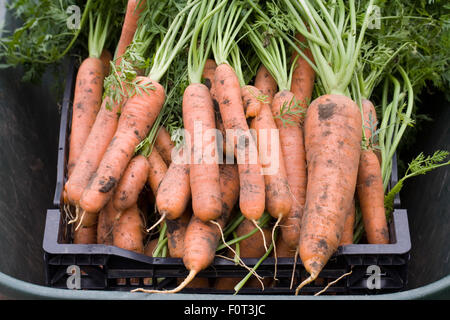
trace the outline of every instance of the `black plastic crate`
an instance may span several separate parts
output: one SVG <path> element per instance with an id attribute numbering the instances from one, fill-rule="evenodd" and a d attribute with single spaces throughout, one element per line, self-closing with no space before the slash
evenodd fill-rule
<path id="1" fill-rule="evenodd" d="M 79 288 L 87 289 L 127 291 L 140 287 L 151 289 L 172 288 L 176 286 L 176 281 L 184 279 L 188 273 L 180 258 L 155 258 L 113 246 L 98 244 L 70 244 L 71 233 L 61 206 L 62 202 L 61 198 L 65 177 L 68 133 L 70 129 L 71 109 L 71 101 L 73 93 L 74 66 L 70 64 L 61 112 L 61 119 L 58 156 L 57 181 L 53 206 L 47 213 L 43 244 L 46 273 L 46 285 L 57 288 L 68 288 L 74 278 L 71 274 L 73 267 L 80 270 Z M 301 294 L 313 294 L 321 290 L 328 284 L 348 272 L 353 272 L 328 288 L 325 294 L 372 294 L 398 292 L 406 288 L 407 280 L 407 269 L 411 244 L 406 210 L 400 208 L 400 200 L 397 195 L 394 205 L 394 210 L 389 228 L 391 243 L 386 245 L 356 244 L 339 247 L 320 274 L 319 280 L 302 288 Z M 291 258 L 278 258 L 277 263 L 277 281 L 261 290 L 261 288 L 242 288 L 239 294 L 293 294 L 297 285 L 308 276 L 299 258 L 293 272 L 295 259 Z M 220 257 L 216 257 L 212 265 L 198 274 L 197 278 L 208 278 L 211 282 L 218 278 L 227 277 L 243 278 L 248 274 L 248 270 Z M 273 278 L 275 259 L 269 256 L 258 266 L 257 273 L 263 277 Z M 186 288 L 181 292 L 192 293 L 234 293 L 234 291 L 223 291 L 207 288 L 200 289 Z M 391 185 L 397 182 L 397 165 L 393 163 Z M 258 259 L 243 258 L 243 262 L 251 268 L 257 263 Z M 295 278 L 293 288 L 290 288 L 292 274 Z"/>

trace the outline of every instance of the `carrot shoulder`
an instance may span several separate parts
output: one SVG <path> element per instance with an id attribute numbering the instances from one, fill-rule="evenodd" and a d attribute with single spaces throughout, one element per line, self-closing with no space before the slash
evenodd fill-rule
<path id="1" fill-rule="evenodd" d="M 314 86 L 315 78 L 315 71 L 311 66 L 308 61 L 302 58 L 294 49 L 292 59 L 296 63 L 293 71 L 291 85 L 291 91 L 294 95 L 298 103 L 305 109 L 307 108 L 309 103 L 311 99 Z M 314 59 L 312 54 L 309 48 L 301 48 L 302 52 L 307 56 L 310 61 L 314 63 Z M 302 44 L 306 44 L 306 40 L 301 34 L 297 34 L 296 37 Z"/>
<path id="2" fill-rule="evenodd" d="M 260 90 L 262 94 L 266 97 L 266 102 L 270 105 L 277 91 L 278 86 L 275 80 L 268 70 L 262 63 L 258 70 L 256 75 L 255 78 L 254 86 Z"/>
<path id="3" fill-rule="evenodd" d="M 121 35 L 118 42 L 115 55 L 116 59 L 116 65 L 120 65 L 121 56 L 125 53 L 126 49 L 131 43 L 137 28 L 140 15 L 144 9 L 147 1 L 137 0 L 128 0 L 124 21 L 122 26 Z"/>

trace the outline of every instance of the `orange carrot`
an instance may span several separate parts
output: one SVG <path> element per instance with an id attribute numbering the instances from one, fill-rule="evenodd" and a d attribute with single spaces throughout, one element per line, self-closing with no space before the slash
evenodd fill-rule
<path id="1" fill-rule="evenodd" d="M 147 242 L 147 243 L 144 247 L 144 254 L 151 257 L 153 256 L 153 252 L 157 246 L 158 244 L 158 238 L 155 238 L 151 240 Z"/>
<path id="2" fill-rule="evenodd" d="M 108 98 L 104 99 L 94 124 L 84 145 L 82 152 L 79 157 L 76 165 L 65 186 L 68 199 L 73 205 L 78 206 L 83 192 L 87 186 L 92 176 L 95 172 L 117 128 L 119 113 L 121 107 L 121 103 L 114 103 L 111 108 L 112 109 L 107 108 Z"/>
<path id="3" fill-rule="evenodd" d="M 348 245 L 353 243 L 354 228 L 355 218 L 355 200 L 353 199 L 351 206 L 346 216 L 345 221 L 344 229 L 340 242 L 340 246 Z"/>
<path id="4" fill-rule="evenodd" d="M 307 60 L 306 60 L 299 55 L 295 49 L 293 52 L 292 61 L 297 61 L 293 71 L 290 91 L 293 93 L 296 99 L 300 106 L 306 109 L 311 99 L 314 86 L 315 78 L 315 72 Z M 301 48 L 300 46 L 301 51 L 307 56 L 310 61 L 314 63 L 314 59 L 310 49 L 308 48 Z M 305 38 L 301 34 L 297 34 L 296 37 L 302 44 L 306 44 L 307 42 Z"/>
<path id="5" fill-rule="evenodd" d="M 127 7 L 124 20 L 122 27 L 121 34 L 116 50 L 115 56 L 116 60 L 116 65 L 120 65 L 121 56 L 125 53 L 126 49 L 131 43 L 137 28 L 140 15 L 144 9 L 147 1 L 137 0 L 128 0 Z"/>
<path id="6" fill-rule="evenodd" d="M 305 285 L 315 280 L 331 256 L 336 250 L 340 242 L 344 228 L 345 218 L 354 196 L 358 171 L 362 136 L 362 120 L 358 105 L 348 97 L 338 94 L 326 94 L 315 99 L 308 108 L 305 121 L 305 147 L 307 159 L 308 177 L 305 209 L 302 219 L 299 246 L 299 253 L 305 269 L 311 275 L 297 287 L 296 293 Z"/>
<path id="7" fill-rule="evenodd" d="M 68 176 L 69 178 L 81 153 L 87 138 L 94 124 L 98 112 L 102 103 L 102 98 L 104 74 L 104 65 L 101 59 L 94 57 L 88 57 L 83 61 L 78 70 L 77 75 L 74 94 L 70 140 L 68 163 Z"/>
<path id="8" fill-rule="evenodd" d="M 204 80 L 204 84 L 207 86 L 210 91 L 213 100 L 215 100 L 214 79 L 214 74 L 217 67 L 215 60 L 211 59 L 207 59 L 203 70 L 202 76 Z"/>
<path id="9" fill-rule="evenodd" d="M 259 90 L 255 87 L 250 85 L 246 85 L 241 88 L 243 105 L 245 114 L 247 118 L 256 117 L 260 113 L 261 105 L 261 100 L 264 98 L 260 90 Z"/>
<path id="10" fill-rule="evenodd" d="M 110 72 L 111 66 L 111 60 L 113 59 L 112 55 L 110 51 L 106 49 L 104 49 L 101 54 L 100 58 L 102 61 L 103 65 L 103 69 L 104 77 L 108 76 Z"/>
<path id="11" fill-rule="evenodd" d="M 240 83 L 233 69 L 227 64 L 221 64 L 216 69 L 214 81 L 216 96 L 219 103 L 220 113 L 226 130 L 234 129 L 238 131 L 238 139 L 233 140 L 235 155 L 238 160 L 238 164 L 240 184 L 240 193 L 239 204 L 241 211 L 245 217 L 251 220 L 259 219 L 263 214 L 265 207 L 265 188 L 264 177 L 261 173 L 261 166 L 257 158 L 257 149 L 254 141 L 251 136 L 244 112 L 243 107 Z M 242 137 L 246 139 L 244 144 L 240 141 Z M 256 159 L 252 159 L 253 153 L 256 153 Z M 240 160 L 241 156 L 245 156 L 244 160 Z"/>
<path id="12" fill-rule="evenodd" d="M 113 245 L 113 229 L 115 224 L 120 217 L 121 211 L 118 211 L 114 206 L 111 200 L 99 213 L 97 229 L 97 244 Z"/>
<path id="13" fill-rule="evenodd" d="M 293 202 L 289 188 L 284 159 L 278 134 L 273 142 L 272 132 L 277 132 L 277 126 L 275 122 L 269 105 L 258 100 L 260 107 L 259 115 L 254 118 L 251 123 L 251 127 L 256 130 L 261 165 L 265 172 L 264 176 L 265 182 L 266 206 L 267 211 L 276 219 L 285 217 L 290 211 Z M 261 95 L 260 91 L 254 87 L 254 94 Z"/>
<path id="14" fill-rule="evenodd" d="M 184 248 L 183 262 L 189 273 L 183 282 L 175 289 L 164 291 L 162 293 L 175 293 L 180 291 L 188 285 L 200 271 L 208 267 L 213 262 L 218 244 L 221 238 L 221 234 L 219 228 L 211 222 L 204 222 L 193 215 L 187 228 L 184 240 Z M 232 210 L 239 196 L 239 179 L 238 170 L 236 165 L 220 165 L 220 182 L 222 198 L 222 206 L 223 212 L 217 220 L 222 229 L 226 224 L 230 216 Z M 134 291 L 141 291 L 150 293 L 161 292 L 157 290 L 150 290 L 138 289 Z"/>
<path id="15" fill-rule="evenodd" d="M 294 249 L 285 242 L 282 237 L 278 237 L 276 243 L 276 249 L 277 247 L 276 253 L 278 258 L 294 258 L 296 253 L 296 250 Z"/>
<path id="16" fill-rule="evenodd" d="M 307 180 L 306 157 L 304 146 L 303 130 L 299 125 L 300 120 L 297 116 L 290 114 L 281 114 L 281 108 L 288 106 L 293 109 L 293 93 L 285 90 L 276 94 L 272 103 L 272 113 L 275 118 L 275 122 L 279 131 L 281 147 L 285 165 L 289 188 L 293 199 L 291 209 L 281 222 L 281 237 L 285 243 L 294 250 L 298 245 L 298 240 L 300 236 L 301 221 L 304 209 L 306 194 Z"/>
<path id="17" fill-rule="evenodd" d="M 175 144 L 171 139 L 170 133 L 162 126 L 160 126 L 158 133 L 155 140 L 154 147 L 159 153 L 160 155 L 164 160 L 168 167 L 169 166 L 171 162 L 172 151 L 175 146 Z"/>
<path id="18" fill-rule="evenodd" d="M 191 197 L 190 180 L 189 176 L 190 166 L 187 164 L 172 162 L 168 168 L 166 174 L 160 184 L 156 197 L 156 205 L 160 214 L 168 219 L 176 219 L 180 217 L 186 209 Z"/>
<path id="19" fill-rule="evenodd" d="M 365 230 L 368 243 L 373 244 L 385 244 L 389 243 L 389 235 L 385 213 L 384 200 L 384 191 L 380 164 L 376 155 L 372 150 L 362 150 L 361 155 L 358 172 L 357 191 Z"/>
<path id="20" fill-rule="evenodd" d="M 169 253 L 170 257 L 177 258 L 182 258 L 184 253 L 184 239 L 186 232 L 186 230 L 192 215 L 192 211 L 191 208 L 187 208 L 180 218 L 171 220 L 167 219 L 166 221 L 167 229 L 167 233 Z"/>
<path id="21" fill-rule="evenodd" d="M 273 77 L 265 66 L 261 64 L 261 65 L 258 70 L 256 75 L 255 78 L 254 86 L 260 90 L 262 94 L 266 97 L 266 102 L 270 105 L 271 105 L 274 95 L 276 94 L 278 85 Z"/>
<path id="22" fill-rule="evenodd" d="M 381 173 L 381 169 L 379 160 L 375 152 L 369 142 L 372 137 L 372 130 L 376 129 L 371 127 L 375 124 L 377 119 L 375 109 L 372 103 L 368 99 L 363 99 L 362 104 L 364 124 L 364 129 L 366 140 L 366 144 L 361 153 L 358 171 L 357 190 L 364 225 L 368 242 L 372 244 L 385 244 L 389 243 L 389 235 L 385 213 L 384 202 L 384 191 Z"/>
<path id="23" fill-rule="evenodd" d="M 218 156 L 216 148 L 215 131 L 215 120 L 212 100 L 208 89 L 205 85 L 197 83 L 192 83 L 185 89 L 183 99 L 183 121 L 185 129 L 190 134 L 191 140 L 190 142 L 191 148 L 190 180 L 193 214 L 203 221 L 213 220 L 219 217 L 222 211 L 222 205 L 220 187 L 218 161 L 214 158 Z M 201 129 L 198 139 L 194 134 Z M 208 135 L 208 131 L 214 133 L 214 136 Z"/>
<path id="24" fill-rule="evenodd" d="M 148 160 L 149 167 L 147 181 L 152 191 L 154 196 L 156 196 L 159 186 L 164 178 L 167 172 L 168 168 L 165 162 L 159 152 L 154 148 L 149 156 L 147 160 Z"/>
<path id="25" fill-rule="evenodd" d="M 370 100 L 366 99 L 362 99 L 361 103 L 363 111 L 364 123 L 363 123 L 366 141 L 366 146 L 372 147 L 379 161 L 380 165 L 382 160 L 381 157 L 381 150 L 377 149 L 378 144 L 376 141 L 372 141 L 372 134 L 376 129 L 377 120 L 377 116 L 375 108 L 373 104 Z M 373 145 L 370 143 L 373 142 Z"/>
<path id="26" fill-rule="evenodd" d="M 133 251 L 139 253 L 144 253 L 144 223 L 142 218 L 141 213 L 137 205 L 136 204 L 123 212 L 120 217 L 113 229 L 113 244 L 117 247 Z"/>
<path id="27" fill-rule="evenodd" d="M 74 231 L 73 239 L 73 243 L 76 244 L 95 244 L 97 241 L 97 228 L 96 224 L 91 226 L 87 227 L 82 226 L 82 227 Z"/>
<path id="28" fill-rule="evenodd" d="M 127 100 L 120 117 L 116 132 L 109 145 L 100 163 L 95 175 L 86 188 L 80 200 L 80 205 L 83 210 L 90 215 L 95 215 L 109 201 L 116 186 L 127 166 L 138 144 L 146 137 L 161 109 L 165 98 L 164 88 L 157 82 L 145 77 L 138 77 L 137 81 L 144 85 L 151 84 L 153 88 L 147 92 L 133 96 Z"/>
<path id="29" fill-rule="evenodd" d="M 123 211 L 129 208 L 134 204 L 137 203 L 138 198 L 147 180 L 149 169 L 149 163 L 144 155 L 135 155 L 128 164 L 119 182 L 112 198 L 114 207 L 119 211 Z"/>

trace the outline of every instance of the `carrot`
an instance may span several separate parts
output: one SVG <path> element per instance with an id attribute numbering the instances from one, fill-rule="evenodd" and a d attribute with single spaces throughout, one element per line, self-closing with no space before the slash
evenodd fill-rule
<path id="1" fill-rule="evenodd" d="M 272 141 L 272 131 L 277 132 L 277 126 L 275 122 L 269 105 L 260 101 L 256 101 L 260 104 L 260 110 L 259 115 L 254 118 L 251 123 L 251 127 L 255 129 L 257 134 L 257 140 L 261 164 L 264 171 L 266 202 L 266 210 L 276 219 L 285 217 L 290 212 L 293 200 L 290 193 L 284 160 L 280 140 L 277 135 L 276 141 Z M 254 87 L 255 94 L 260 95 L 260 91 Z M 279 148 L 275 152 L 274 148 Z"/>
<path id="2" fill-rule="evenodd" d="M 126 49 L 131 43 L 137 28 L 140 15 L 145 8 L 146 1 L 138 0 L 128 0 L 124 21 L 122 26 L 121 35 L 119 41 L 117 45 L 115 56 L 116 60 L 116 65 L 120 65 L 121 56 L 125 53 Z"/>
<path id="3" fill-rule="evenodd" d="M 111 66 L 111 60 L 113 59 L 112 55 L 110 51 L 106 49 L 104 49 L 101 54 L 100 58 L 103 64 L 103 71 L 104 77 L 108 76 L 110 72 Z"/>
<path id="4" fill-rule="evenodd" d="M 173 159 L 171 159 L 172 155 L 172 151 L 175 146 L 175 144 L 171 139 L 170 133 L 163 127 L 165 126 L 160 126 L 160 128 L 156 137 L 155 141 L 154 146 L 164 160 L 167 165 L 168 167 Z"/>
<path id="5" fill-rule="evenodd" d="M 378 143 L 372 141 L 372 134 L 376 129 L 377 120 L 377 116 L 375 108 L 373 104 L 370 100 L 366 99 L 362 99 L 361 101 L 363 113 L 364 121 L 363 125 L 365 134 L 366 141 L 366 145 L 374 148 L 373 150 L 377 156 L 380 164 L 382 160 L 381 157 L 381 150 L 377 149 Z"/>
<path id="6" fill-rule="evenodd" d="M 263 214 L 265 207 L 265 186 L 264 177 L 261 173 L 261 166 L 257 158 L 255 163 L 250 163 L 249 156 L 256 151 L 255 143 L 250 134 L 243 108 L 240 83 L 234 71 L 229 65 L 224 63 L 219 65 L 216 69 L 214 82 L 217 99 L 219 103 L 220 113 L 226 130 L 234 129 L 241 133 L 233 142 L 234 146 L 235 155 L 238 159 L 238 163 L 240 186 L 240 193 L 239 204 L 242 214 L 247 218 L 251 220 L 259 219 Z M 239 141 L 243 137 L 247 139 L 244 146 Z M 245 156 L 244 161 L 240 160 L 239 154 Z"/>
<path id="7" fill-rule="evenodd" d="M 155 238 L 151 240 L 147 242 L 147 243 L 144 247 L 144 254 L 150 257 L 154 256 L 153 255 L 153 253 L 158 244 L 158 238 Z"/>
<path id="8" fill-rule="evenodd" d="M 351 244 L 353 243 L 354 226 L 355 220 L 355 199 L 352 200 L 351 206 L 346 216 L 345 221 L 344 229 L 340 242 L 340 246 Z"/>
<path id="9" fill-rule="evenodd" d="M 306 156 L 304 146 L 303 130 L 300 126 L 298 117 L 287 114 L 281 115 L 281 109 L 284 105 L 292 108 L 293 100 L 293 93 L 289 91 L 286 90 L 276 93 L 272 103 L 272 113 L 275 118 L 275 122 L 279 132 L 282 154 L 283 154 L 289 188 L 293 199 L 291 209 L 281 222 L 281 239 L 294 250 L 297 246 L 300 235 L 301 221 L 306 197 L 307 181 Z"/>
<path id="10" fill-rule="evenodd" d="M 384 191 L 380 164 L 376 155 L 372 150 L 362 150 L 358 171 L 357 190 L 364 226 L 368 243 L 373 244 L 385 244 L 389 243 L 389 235 L 385 213 L 384 200 Z"/>
<path id="11" fill-rule="evenodd" d="M 182 258 L 184 251 L 184 239 L 186 232 L 186 230 L 192 215 L 192 211 L 191 208 L 187 208 L 180 218 L 175 219 L 171 220 L 166 220 L 167 229 L 167 233 L 169 253 L 170 257 L 177 258 Z"/>
<path id="12" fill-rule="evenodd" d="M 150 187 L 152 191 L 154 196 L 156 196 L 159 186 L 164 178 L 167 172 L 168 168 L 165 162 L 159 152 L 154 148 L 150 154 L 147 159 L 149 166 L 147 182 Z"/>
<path id="13" fill-rule="evenodd" d="M 73 241 L 74 244 L 95 244 L 97 241 L 97 228 L 96 224 L 91 226 L 87 227 L 82 226 L 82 227 L 76 230 L 74 230 Z"/>
<path id="14" fill-rule="evenodd" d="M 104 66 L 101 59 L 94 57 L 89 57 L 84 59 L 78 70 L 75 87 L 74 94 L 70 140 L 68 163 L 68 176 L 69 178 L 81 153 L 87 138 L 94 124 L 98 112 L 102 103 L 102 99 L 104 72 Z"/>
<path id="15" fill-rule="evenodd" d="M 92 176 L 95 172 L 117 128 L 118 118 L 119 118 L 118 113 L 121 107 L 120 103 L 113 103 L 111 110 L 107 108 L 108 98 L 104 99 L 99 112 L 96 117 L 95 122 L 83 147 L 83 149 L 78 159 L 77 164 L 73 170 L 65 186 L 68 199 L 73 205 L 78 206 L 83 192 L 87 186 Z"/>
<path id="16" fill-rule="evenodd" d="M 362 106 L 364 125 L 363 129 L 365 134 L 366 144 L 361 153 L 358 171 L 357 190 L 364 225 L 368 242 L 374 244 L 385 244 L 389 243 L 389 235 L 385 213 L 384 202 L 384 191 L 380 163 L 378 158 L 370 143 L 372 137 L 373 127 L 377 120 L 375 109 L 370 100 L 362 99 Z"/>
<path id="17" fill-rule="evenodd" d="M 126 168 L 138 144 L 146 137 L 162 107 L 165 97 L 164 89 L 160 84 L 145 77 L 138 77 L 137 80 L 144 85 L 151 83 L 153 89 L 139 95 L 135 95 L 128 99 L 122 111 L 117 128 L 116 132 L 109 145 L 100 163 L 95 175 L 83 193 L 80 203 L 81 208 L 90 215 L 95 215 L 108 201 L 111 197 L 112 193 Z"/>
<path id="18" fill-rule="evenodd" d="M 265 254 L 266 250 L 264 244 L 265 238 L 271 239 L 271 230 L 267 228 L 262 228 L 264 236 L 259 232 L 257 232 L 251 236 L 239 242 L 239 246 L 240 250 L 239 254 L 240 258 L 261 258 Z M 242 279 L 235 277 L 233 278 L 220 278 L 216 280 L 215 288 L 221 290 L 232 290 Z M 246 219 L 241 222 L 236 231 L 237 238 L 243 236 L 254 230 L 255 226 L 250 220 Z M 258 281 L 253 274 L 250 279 L 254 279 L 258 282 L 247 282 L 245 287 L 256 287 L 260 285 Z M 235 254 L 230 250 L 228 250 L 227 256 L 232 258 Z M 269 283 L 270 279 L 266 279 L 265 284 Z M 235 244 L 231 246 L 235 251 Z"/>
<path id="19" fill-rule="evenodd" d="M 255 87 L 250 85 L 246 85 L 241 88 L 243 105 L 245 114 L 247 118 L 256 117 L 260 113 L 261 105 L 261 100 L 264 98 L 261 92 Z"/>
<path id="20" fill-rule="evenodd" d="M 206 268 L 213 262 L 215 255 L 217 246 L 221 238 L 221 233 L 218 227 L 210 222 L 204 222 L 193 215 L 187 227 L 184 242 L 184 247 L 183 262 L 187 270 L 189 270 L 189 274 L 181 284 L 175 289 L 161 292 L 166 293 L 175 293 L 181 290 L 191 282 L 200 271 Z M 226 224 L 230 216 L 231 212 L 239 196 L 239 177 L 238 170 L 236 165 L 220 165 L 220 180 L 222 199 L 222 213 L 216 222 L 223 228 Z M 150 293 L 162 291 L 138 289 L 134 291 L 141 291 Z"/>
<path id="21" fill-rule="evenodd" d="M 160 214 L 168 219 L 175 219 L 180 217 L 186 209 L 191 197 L 191 192 L 189 180 L 189 170 L 190 172 L 189 164 L 179 164 L 173 161 L 169 167 L 168 166 L 167 172 L 160 184 L 156 198 L 156 205 Z"/>
<path id="22" fill-rule="evenodd" d="M 297 287 L 296 293 L 305 285 L 315 280 L 331 256 L 336 250 L 340 242 L 344 228 L 345 218 L 354 196 L 357 178 L 362 136 L 361 127 L 362 123 L 360 111 L 356 103 L 346 96 L 339 94 L 325 94 L 315 99 L 308 108 L 305 121 L 305 147 L 307 160 L 308 176 L 305 210 L 303 215 L 300 235 L 299 248 L 300 257 L 306 270 L 311 275 Z"/>
<path id="23" fill-rule="evenodd" d="M 217 67 L 217 66 L 216 62 L 212 59 L 207 59 L 205 63 L 202 75 L 203 80 L 204 78 L 204 83 L 208 88 L 210 90 L 211 96 L 213 99 L 213 104 L 215 99 L 214 78 L 214 74 Z"/>
<path id="24" fill-rule="evenodd" d="M 147 180 L 149 169 L 149 163 L 143 155 L 135 155 L 128 164 L 119 182 L 112 198 L 114 207 L 119 211 L 123 211 L 129 208 L 134 204 L 137 203 L 138 198 Z"/>
<path id="25" fill-rule="evenodd" d="M 121 211 L 118 211 L 114 206 L 111 200 L 99 213 L 97 229 L 97 244 L 113 245 L 113 229 L 116 222 L 120 217 Z"/>
<path id="26" fill-rule="evenodd" d="M 113 244 L 118 247 L 124 249 L 132 251 L 139 253 L 144 253 L 144 225 L 140 210 L 136 204 L 126 210 L 122 213 L 113 230 Z"/>
<path id="27" fill-rule="evenodd" d="M 266 96 L 266 100 L 269 105 L 271 105 L 273 98 L 277 91 L 277 84 L 275 80 L 266 67 L 262 64 L 261 64 L 259 68 L 255 77 L 254 86 L 259 89 L 264 96 Z"/>
<path id="28" fill-rule="evenodd" d="M 277 247 L 277 251 L 276 253 L 278 258 L 294 258 L 296 253 L 296 250 L 294 249 L 285 242 L 282 237 L 278 237 L 276 247 Z"/>
<path id="29" fill-rule="evenodd" d="M 216 159 L 217 155 L 215 135 L 215 121 L 212 99 L 208 89 L 205 85 L 197 83 L 191 83 L 185 90 L 183 98 L 183 121 L 186 131 L 190 134 L 191 140 L 191 151 L 190 180 L 193 214 L 203 221 L 213 220 L 219 217 L 222 211 L 222 206 L 219 176 L 219 165 Z M 198 139 L 195 135 L 197 130 L 201 130 Z M 212 137 L 208 132 L 214 133 Z"/>
<path id="30" fill-rule="evenodd" d="M 309 103 L 311 99 L 314 86 L 315 78 L 315 72 L 308 61 L 301 57 L 295 49 L 292 56 L 292 62 L 296 61 L 295 62 L 295 67 L 293 70 L 290 90 L 294 95 L 297 101 L 303 109 L 307 109 Z M 314 64 L 314 59 L 310 49 L 308 48 L 303 48 L 299 48 Z M 306 40 L 303 35 L 299 33 L 295 35 L 298 41 L 299 40 L 301 44 L 307 44 Z"/>

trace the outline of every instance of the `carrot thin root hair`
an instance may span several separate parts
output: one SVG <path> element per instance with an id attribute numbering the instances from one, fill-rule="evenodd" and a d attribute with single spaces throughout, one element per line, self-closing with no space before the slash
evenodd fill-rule
<path id="1" fill-rule="evenodd" d="M 294 277 L 297 263 L 299 250 L 298 246 L 297 246 L 294 257 L 294 262 L 293 269 L 291 277 L 290 288 L 291 290 L 293 287 Z"/>
<path id="2" fill-rule="evenodd" d="M 81 227 L 85 214 L 87 213 L 85 212 L 87 211 L 83 210 L 81 215 L 80 220 L 78 224 L 75 229 L 75 231 L 79 231 L 77 230 Z"/>
<path id="3" fill-rule="evenodd" d="M 277 272 L 277 256 L 275 240 L 275 234 L 274 236 L 275 230 L 278 226 L 283 217 L 280 215 L 272 229 L 272 239 L 274 254 L 275 261 L 274 272 L 274 277 L 273 275 L 274 280 L 279 280 L 276 278 Z"/>
<path id="4" fill-rule="evenodd" d="M 194 279 L 198 272 L 199 271 L 194 270 L 190 270 L 190 271 L 188 275 L 183 281 L 180 285 L 173 289 L 169 290 L 151 290 L 140 288 L 138 288 L 130 291 L 133 293 L 135 292 L 154 293 L 162 293 L 166 294 L 177 293 L 181 291 L 183 289 Z"/>
<path id="5" fill-rule="evenodd" d="M 151 226 L 151 227 L 146 230 L 147 232 L 147 233 L 154 229 L 157 226 L 165 219 L 166 215 L 167 214 L 163 213 L 158 221 Z"/>
<path id="6" fill-rule="evenodd" d="M 332 285 L 336 283 L 340 280 L 346 276 L 350 275 L 352 272 L 352 270 L 350 270 L 350 271 L 340 276 L 340 277 L 333 281 L 327 284 L 327 286 L 323 289 L 315 294 L 313 295 L 316 296 L 317 296 L 324 292 Z"/>
<path id="7" fill-rule="evenodd" d="M 254 219 L 250 220 L 253 222 L 256 227 L 260 232 L 262 236 L 263 240 L 264 247 L 266 252 L 268 251 L 267 241 L 266 240 L 265 235 L 262 229 L 259 225 L 257 221 Z"/>
<path id="8" fill-rule="evenodd" d="M 253 274 L 258 280 L 261 284 L 264 289 L 264 285 L 261 279 L 262 279 L 262 277 L 258 275 L 256 271 L 252 268 L 251 268 L 246 265 L 245 264 L 240 257 L 233 248 L 226 243 L 222 229 L 219 223 L 213 220 L 208 221 L 216 225 L 219 229 L 219 231 L 221 235 L 222 240 L 224 244 L 229 250 L 233 252 L 233 253 L 238 259 L 239 264 Z"/>
<path id="9" fill-rule="evenodd" d="M 313 273 L 306 279 L 296 288 L 295 295 L 299 295 L 298 294 L 301 288 L 315 280 L 317 278 L 318 274 Z"/>
<path id="10" fill-rule="evenodd" d="M 74 218 L 72 214 L 71 217 L 70 215 L 71 219 L 68 223 L 68 225 L 75 223 L 77 220 L 78 222 L 79 214 L 79 206 L 77 205 L 75 209 L 75 216 Z"/>

